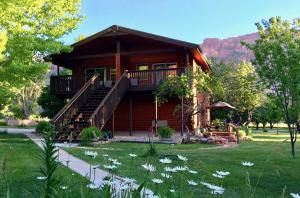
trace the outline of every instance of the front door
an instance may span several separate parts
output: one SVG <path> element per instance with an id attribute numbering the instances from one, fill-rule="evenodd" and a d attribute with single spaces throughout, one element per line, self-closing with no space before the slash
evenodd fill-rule
<path id="1" fill-rule="evenodd" d="M 99 77 L 100 85 L 104 86 L 106 79 L 106 69 L 102 67 L 100 68 L 89 68 L 85 69 L 85 82 L 86 82 L 92 77 L 96 74 L 99 74 Z"/>

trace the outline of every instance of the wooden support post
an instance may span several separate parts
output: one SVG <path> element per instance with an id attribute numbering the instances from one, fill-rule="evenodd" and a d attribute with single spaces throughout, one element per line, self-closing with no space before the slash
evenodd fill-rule
<path id="1" fill-rule="evenodd" d="M 154 122 L 155 128 L 155 136 L 157 136 L 157 126 L 158 112 L 158 108 L 157 104 L 158 100 L 157 102 L 157 96 L 155 96 L 155 124 Z"/>
<path id="2" fill-rule="evenodd" d="M 184 126 L 184 116 L 183 109 L 184 111 L 183 104 L 183 97 L 181 97 L 181 136 L 183 136 Z"/>
<path id="3" fill-rule="evenodd" d="M 117 41 L 116 51 L 115 58 L 116 74 L 116 80 L 118 80 L 120 78 L 121 74 L 121 60 L 120 49 L 121 45 L 120 47 L 120 42 L 118 39 Z"/>
<path id="4" fill-rule="evenodd" d="M 130 94 L 129 99 L 129 118 L 130 132 L 130 136 L 132 136 L 132 97 Z"/>
<path id="5" fill-rule="evenodd" d="M 115 124 L 114 113 L 113 111 L 112 118 L 112 137 L 114 137 L 115 129 Z"/>

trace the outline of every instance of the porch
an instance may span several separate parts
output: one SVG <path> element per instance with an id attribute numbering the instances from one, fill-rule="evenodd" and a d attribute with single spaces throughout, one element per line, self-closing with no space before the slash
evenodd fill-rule
<path id="1" fill-rule="evenodd" d="M 180 67 L 176 68 L 161 69 L 149 70 L 139 70 L 127 71 L 127 76 L 130 80 L 131 84 L 130 91 L 152 91 L 156 89 L 160 83 L 166 79 L 171 76 L 178 76 L 182 75 L 185 71 L 185 67 Z M 66 75 L 64 76 L 51 76 L 50 81 L 50 88 L 51 94 L 58 96 L 73 96 L 76 92 L 75 81 L 75 77 L 71 75 Z M 100 82 L 102 87 L 112 87 L 116 82 L 111 79 L 104 79 Z"/>

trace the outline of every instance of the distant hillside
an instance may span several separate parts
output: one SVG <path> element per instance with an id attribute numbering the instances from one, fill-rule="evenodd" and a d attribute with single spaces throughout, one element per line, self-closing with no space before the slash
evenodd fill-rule
<path id="1" fill-rule="evenodd" d="M 235 60 L 240 61 L 245 60 L 250 61 L 253 57 L 253 53 L 239 43 L 243 40 L 249 43 L 254 43 L 257 38 L 259 37 L 258 33 L 251 33 L 253 34 L 248 34 L 236 37 L 232 37 L 224 39 L 213 38 L 209 38 L 205 39 L 203 43 L 202 42 L 201 47 L 205 55 L 209 58 L 213 58 L 217 60 L 227 62 L 231 60 Z"/>

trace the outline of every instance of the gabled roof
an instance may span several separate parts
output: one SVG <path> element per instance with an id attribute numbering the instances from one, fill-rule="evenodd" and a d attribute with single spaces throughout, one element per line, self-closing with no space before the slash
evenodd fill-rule
<path id="1" fill-rule="evenodd" d="M 114 37 L 120 37 L 128 35 L 132 35 L 138 37 L 144 38 L 175 46 L 184 48 L 190 52 L 198 65 L 201 65 L 202 68 L 206 70 L 210 70 L 210 67 L 207 60 L 200 47 L 198 44 L 183 41 L 166 37 L 153 34 L 136 30 L 116 25 L 107 28 L 97 33 L 86 38 L 71 45 L 74 49 L 73 52 L 91 42 L 93 42 L 99 39 L 102 39 Z M 58 55 L 51 55 L 53 59 L 59 58 L 57 59 L 64 58 L 65 53 Z"/>

